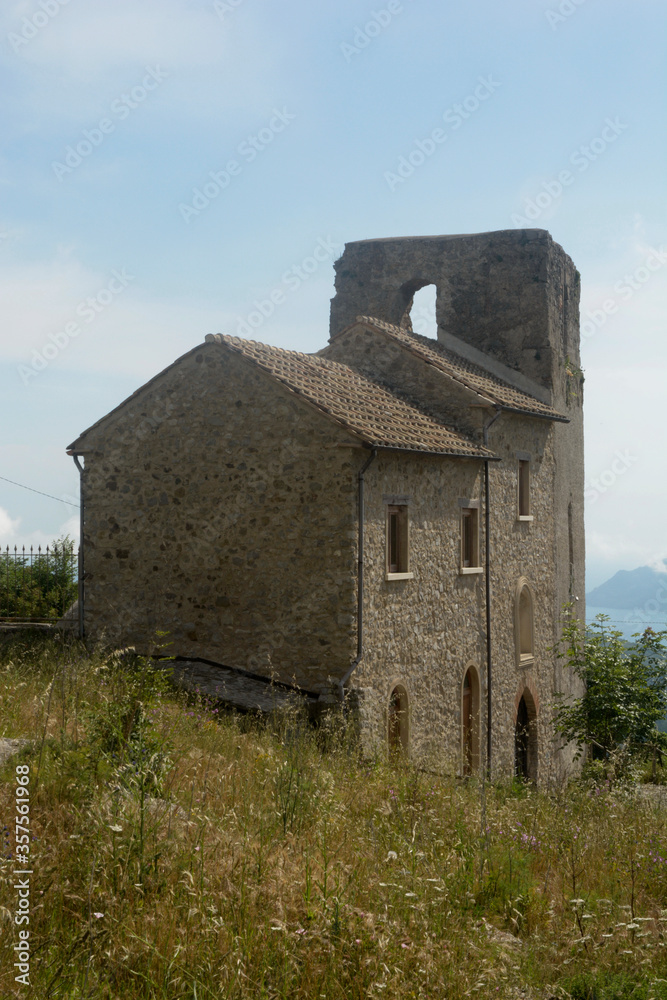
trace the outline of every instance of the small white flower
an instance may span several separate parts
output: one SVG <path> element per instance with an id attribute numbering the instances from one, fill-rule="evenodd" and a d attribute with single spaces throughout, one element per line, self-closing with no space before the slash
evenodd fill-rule
<path id="1" fill-rule="evenodd" d="M 93 914 L 95 918 L 100 919 L 104 917 L 104 914 L 100 912 L 94 912 L 94 914 Z"/>
<path id="2" fill-rule="evenodd" d="M 396 852 L 392 850 L 388 851 L 388 852 L 386 860 L 389 861 L 393 860 L 397 860 L 398 856 Z"/>
<path id="3" fill-rule="evenodd" d="M 119 833 L 123 830 L 122 826 L 115 824 L 111 825 L 110 825 L 109 829 L 115 833 Z"/>

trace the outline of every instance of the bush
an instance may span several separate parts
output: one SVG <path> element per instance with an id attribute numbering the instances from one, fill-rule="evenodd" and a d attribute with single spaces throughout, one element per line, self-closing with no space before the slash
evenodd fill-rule
<path id="1" fill-rule="evenodd" d="M 77 598 L 77 560 L 73 540 L 66 536 L 54 541 L 45 552 L 29 555 L 0 554 L 0 616 L 39 619 L 58 619 Z"/>
<path id="2" fill-rule="evenodd" d="M 566 741 L 576 743 L 578 758 L 588 747 L 592 759 L 611 762 L 643 759 L 666 748 L 665 734 L 658 732 L 656 724 L 667 713 L 667 651 L 664 645 L 667 632 L 656 633 L 650 628 L 633 636 L 633 642 L 628 643 L 621 632 L 611 628 L 605 615 L 599 615 L 591 626 L 586 626 L 577 618 L 570 616 L 565 620 L 560 657 L 584 683 L 585 691 L 582 697 L 570 703 L 560 703 L 556 715 L 557 730 Z"/>

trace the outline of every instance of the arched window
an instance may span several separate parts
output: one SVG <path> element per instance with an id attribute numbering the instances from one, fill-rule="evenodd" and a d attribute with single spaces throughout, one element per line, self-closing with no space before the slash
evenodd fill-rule
<path id="1" fill-rule="evenodd" d="M 479 745 L 480 727 L 479 714 L 480 700 L 479 693 L 480 689 L 478 673 L 475 667 L 471 665 L 467 668 L 463 679 L 461 697 L 461 727 L 462 749 L 462 771 L 464 775 L 470 775 L 479 769 Z"/>
<path id="2" fill-rule="evenodd" d="M 515 776 L 526 780 L 537 781 L 537 716 L 535 703 L 530 692 L 527 687 L 519 699 L 515 723 Z"/>
<path id="3" fill-rule="evenodd" d="M 436 302 L 437 290 L 434 284 L 424 286 L 416 291 L 414 295 L 412 307 L 410 311 L 410 318 L 413 331 L 423 336 L 437 339 Z"/>
<path id="4" fill-rule="evenodd" d="M 519 666 L 528 664 L 534 660 L 534 622 L 532 594 L 526 580 L 522 577 L 518 583 L 515 598 L 515 638 L 517 662 Z"/>
<path id="5" fill-rule="evenodd" d="M 401 685 L 397 685 L 393 689 L 389 699 L 388 712 L 388 744 L 391 754 L 407 750 L 408 746 L 408 697 L 405 688 Z"/>

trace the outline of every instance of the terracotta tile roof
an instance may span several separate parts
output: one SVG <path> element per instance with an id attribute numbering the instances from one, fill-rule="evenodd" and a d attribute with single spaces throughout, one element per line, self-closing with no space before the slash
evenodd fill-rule
<path id="1" fill-rule="evenodd" d="M 495 458 L 494 454 L 455 431 L 435 421 L 345 365 L 316 356 L 287 350 L 222 334 L 207 335 L 207 343 L 218 343 L 259 367 L 371 446 L 464 457 Z"/>
<path id="2" fill-rule="evenodd" d="M 400 343 L 413 353 L 481 396 L 505 410 L 561 421 L 569 421 L 567 417 L 543 402 L 505 382 L 474 363 L 463 358 L 437 341 L 402 329 L 390 323 L 367 316 L 357 316 L 357 322 L 378 331 Z"/>

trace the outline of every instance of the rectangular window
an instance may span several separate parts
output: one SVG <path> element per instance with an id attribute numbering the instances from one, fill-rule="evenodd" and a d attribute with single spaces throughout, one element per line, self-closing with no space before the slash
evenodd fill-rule
<path id="1" fill-rule="evenodd" d="M 461 511 L 461 571 L 476 571 L 480 569 L 479 550 L 479 507 L 463 507 Z"/>
<path id="2" fill-rule="evenodd" d="M 408 544 L 408 509 L 407 505 L 388 504 L 386 508 L 386 572 L 388 578 L 408 578 L 413 576 L 409 573 Z"/>
<path id="3" fill-rule="evenodd" d="M 521 519 L 530 517 L 530 461 L 520 459 L 518 463 L 518 515 Z"/>

